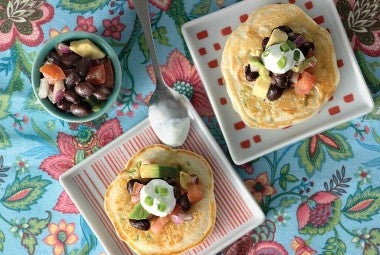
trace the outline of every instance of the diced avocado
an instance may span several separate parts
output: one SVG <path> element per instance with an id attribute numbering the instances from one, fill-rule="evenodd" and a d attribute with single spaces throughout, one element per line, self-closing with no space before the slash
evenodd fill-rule
<path id="1" fill-rule="evenodd" d="M 88 39 L 80 39 L 82 40 L 72 41 L 70 43 L 70 49 L 77 54 L 83 57 L 87 57 L 93 60 L 100 59 L 106 57 L 106 54 L 96 45 L 91 41 Z"/>
<path id="2" fill-rule="evenodd" d="M 250 64 L 258 69 L 259 76 L 255 81 L 252 92 L 253 94 L 254 95 L 260 98 L 265 99 L 269 88 L 271 83 L 271 79 L 269 75 L 269 70 L 265 68 L 264 64 L 256 57 L 252 57 L 250 60 Z"/>
<path id="3" fill-rule="evenodd" d="M 286 32 L 284 32 L 281 30 L 277 28 L 273 30 L 266 46 L 266 48 L 270 47 L 272 45 L 286 42 L 288 40 L 288 36 Z"/>
<path id="4" fill-rule="evenodd" d="M 139 220 L 146 219 L 149 217 L 150 213 L 143 208 L 140 202 L 137 202 L 132 210 L 129 215 L 129 219 L 135 220 Z"/>
<path id="5" fill-rule="evenodd" d="M 191 176 L 187 173 L 183 171 L 180 171 L 180 185 L 183 189 L 187 190 L 188 188 Z"/>
<path id="6" fill-rule="evenodd" d="M 140 172 L 141 178 L 156 178 L 177 177 L 179 173 L 179 169 L 177 166 L 173 166 L 154 164 L 142 164 L 140 167 Z"/>
<path id="7" fill-rule="evenodd" d="M 262 99 L 265 99 L 271 83 L 271 81 L 270 79 L 262 78 L 260 75 L 256 80 L 254 85 L 253 87 L 252 94 Z"/>

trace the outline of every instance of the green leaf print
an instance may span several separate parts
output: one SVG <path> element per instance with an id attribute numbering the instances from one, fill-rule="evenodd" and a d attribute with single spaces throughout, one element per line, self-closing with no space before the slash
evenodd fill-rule
<path id="1" fill-rule="evenodd" d="M 315 170 L 320 170 L 322 167 L 323 163 L 325 160 L 325 155 L 322 150 L 321 146 L 317 146 L 313 152 L 312 154 L 309 150 L 310 146 L 311 148 L 312 138 L 310 138 L 303 142 L 300 147 L 296 150 L 295 155 L 295 156 L 299 158 L 298 162 L 300 166 L 305 168 L 305 172 L 308 177 L 314 176 Z"/>
<path id="2" fill-rule="evenodd" d="M 344 255 L 346 251 L 346 246 L 344 242 L 340 239 L 337 237 L 331 237 L 325 242 L 325 246 L 323 248 L 324 250 L 322 254 L 325 255 Z"/>
<path id="3" fill-rule="evenodd" d="M 166 27 L 160 26 L 162 27 L 158 27 L 156 31 L 155 29 L 152 33 L 154 39 L 158 39 L 156 40 L 160 43 L 158 44 L 164 45 L 169 47 L 172 46 L 169 42 L 169 39 L 167 35 L 167 31 Z"/>
<path id="4" fill-rule="evenodd" d="M 29 255 L 30 254 L 34 254 L 35 250 L 35 246 L 36 246 L 38 242 L 37 243 L 37 238 L 33 235 L 29 233 L 25 233 L 24 231 L 23 237 L 21 241 L 21 245 L 27 249 Z"/>
<path id="5" fill-rule="evenodd" d="M 4 127 L 0 125 L 0 149 L 4 149 L 10 147 L 11 147 L 11 142 L 9 136 L 6 132 Z"/>
<path id="6" fill-rule="evenodd" d="M 374 228 L 369 231 L 370 236 L 369 240 L 374 244 L 377 246 L 380 246 L 380 229 L 378 228 Z"/>
<path id="7" fill-rule="evenodd" d="M 288 164 L 287 164 L 283 166 L 280 171 L 280 175 L 279 184 L 281 188 L 285 191 L 287 188 L 287 183 L 293 183 L 298 181 L 298 178 L 293 175 L 289 174 L 290 169 L 290 165 Z"/>
<path id="8" fill-rule="evenodd" d="M 142 64 L 146 64 L 149 60 L 150 58 L 148 46 L 145 36 L 142 34 L 140 34 L 138 38 L 138 44 L 141 51 L 142 52 L 145 59 L 144 60 L 142 63 Z"/>
<path id="9" fill-rule="evenodd" d="M 370 245 L 366 245 L 364 248 L 363 253 L 363 255 L 379 255 L 379 251 L 378 247 Z"/>
<path id="10" fill-rule="evenodd" d="M 211 4 L 211 0 L 201 0 L 199 3 L 195 4 L 190 14 L 190 16 L 193 18 L 197 18 L 206 15 L 209 11 Z"/>
<path id="11" fill-rule="evenodd" d="M 372 216 L 379 213 L 380 207 L 380 187 L 374 188 L 371 185 L 364 190 L 358 189 L 354 194 L 349 196 L 345 206 L 342 210 L 342 212 L 346 217 L 360 222 L 364 221 L 368 221 L 372 220 Z"/>
<path id="12" fill-rule="evenodd" d="M 327 130 L 326 132 L 315 135 L 304 141 L 295 152 L 295 156 L 299 158 L 298 162 L 300 166 L 305 168 L 305 171 L 308 177 L 310 177 L 314 174 L 316 170 L 321 171 L 323 163 L 326 157 L 326 152 L 333 159 L 337 161 L 343 160 L 353 157 L 352 148 L 350 144 L 346 142 L 346 138 L 342 135 L 333 133 Z"/>
<path id="13" fill-rule="evenodd" d="M 5 240 L 5 236 L 2 230 L 0 228 L 0 252 L 3 252 L 4 244 Z"/>
<path id="14" fill-rule="evenodd" d="M 90 12 L 94 12 L 97 10 L 104 8 L 110 1 L 111 0 L 61 0 L 58 5 L 58 7 L 60 7 L 65 10 L 69 10 L 70 12 L 83 13 Z"/>
<path id="15" fill-rule="evenodd" d="M 51 214 L 52 213 L 48 212 L 48 217 L 45 219 L 41 219 L 34 217 L 29 219 L 28 224 L 29 227 L 27 228 L 28 232 L 33 233 L 31 234 L 37 235 L 41 234 L 44 229 L 47 228 L 47 227 L 51 220 Z"/>
<path id="16" fill-rule="evenodd" d="M 285 197 L 280 200 L 280 206 L 286 208 L 290 208 L 293 204 L 297 203 L 298 199 L 293 197 Z"/>
<path id="17" fill-rule="evenodd" d="M 31 177 L 29 174 L 22 179 L 16 178 L 12 184 L 7 186 L 3 196 L 0 200 L 0 203 L 7 208 L 11 210 L 22 211 L 29 210 L 31 205 L 35 204 L 42 195 L 46 190 L 45 188 L 51 183 L 49 180 L 45 180 L 40 177 L 42 176 Z"/>
<path id="18" fill-rule="evenodd" d="M 8 111 L 10 108 L 11 104 L 10 102 L 11 94 L 7 93 L 5 93 L 2 91 L 0 91 L 0 119 L 3 119 L 9 116 L 9 112 Z"/>
<path id="19" fill-rule="evenodd" d="M 327 152 L 330 156 L 333 159 L 337 161 L 344 160 L 349 158 L 353 158 L 352 148 L 350 144 L 348 143 L 347 142 L 345 137 L 339 134 L 334 134 L 330 133 L 329 135 L 331 135 L 330 138 L 334 140 L 332 141 L 338 145 L 338 147 L 332 145 L 330 146 L 326 146 Z M 328 141 L 324 141 L 326 145 Z"/>

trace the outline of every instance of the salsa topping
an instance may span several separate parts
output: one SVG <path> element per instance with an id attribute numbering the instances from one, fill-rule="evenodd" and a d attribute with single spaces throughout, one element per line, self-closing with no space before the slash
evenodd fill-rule
<path id="1" fill-rule="evenodd" d="M 313 56 L 314 44 L 306 39 L 302 34 L 293 32 L 291 28 L 287 26 L 279 26 L 273 30 L 270 37 L 265 37 L 262 42 L 262 53 L 257 56 L 253 56 L 245 67 L 245 74 L 246 80 L 253 83 L 253 88 L 252 93 L 260 98 L 272 101 L 279 99 L 282 95 L 285 89 L 294 88 L 297 93 L 302 94 L 308 94 L 312 88 L 315 82 L 315 78 L 308 69 L 316 64 L 317 59 Z"/>
<path id="2" fill-rule="evenodd" d="M 177 166 L 154 164 L 139 164 L 135 167 L 140 169 L 140 175 L 141 179 L 131 179 L 127 184 L 128 193 L 134 206 L 129 215 L 129 221 L 132 226 L 141 230 L 150 230 L 154 233 L 158 233 L 165 226 L 167 222 L 171 221 L 175 224 L 181 224 L 186 221 L 191 221 L 193 217 L 189 211 L 193 205 L 202 200 L 204 196 L 204 192 L 203 187 L 197 175 L 187 173 Z"/>
<path id="3" fill-rule="evenodd" d="M 69 43 L 58 43 L 53 50 L 48 53 L 46 60 L 40 68 L 41 75 L 40 84 L 37 95 L 41 98 L 46 98 L 59 109 L 80 117 L 87 116 L 94 112 L 99 111 L 104 105 L 106 101 L 110 96 L 114 87 L 114 72 L 111 60 L 107 57 L 105 53 L 92 42 L 87 39 L 72 41 Z"/>

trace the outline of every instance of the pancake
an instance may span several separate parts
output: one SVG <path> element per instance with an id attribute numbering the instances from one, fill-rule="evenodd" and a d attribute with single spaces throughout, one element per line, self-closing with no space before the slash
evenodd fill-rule
<path id="1" fill-rule="evenodd" d="M 137 254 L 179 254 L 202 243 L 210 234 L 215 224 L 216 214 L 216 205 L 214 195 L 214 183 L 212 169 L 207 161 L 201 156 L 193 152 L 182 149 L 173 149 L 165 145 L 159 144 L 155 144 L 142 149 L 135 154 L 127 163 L 125 169 L 120 172 L 116 178 L 110 185 L 106 191 L 104 202 L 105 210 L 115 229 L 120 239 L 127 243 Z M 204 190 L 204 198 L 192 206 L 188 212 L 193 216 L 192 220 L 177 225 L 169 221 L 157 235 L 150 230 L 144 231 L 137 229 L 130 225 L 128 218 L 129 214 L 133 207 L 131 197 L 127 191 L 127 182 L 132 179 L 140 178 L 139 166 L 142 162 L 156 163 L 162 165 L 169 165 L 180 166 L 182 171 L 197 175 Z"/>
<path id="2" fill-rule="evenodd" d="M 283 128 L 305 120 L 317 113 L 323 105 L 329 100 L 336 90 L 340 78 L 334 49 L 331 37 L 328 31 L 321 27 L 294 4 L 272 4 L 256 9 L 245 22 L 240 25 L 230 36 L 227 41 L 222 56 L 221 69 L 228 93 L 234 109 L 248 126 L 255 128 L 268 129 Z M 315 77 L 315 84 L 309 94 L 299 94 L 292 88 L 286 89 L 281 97 L 275 101 L 271 101 L 260 98 L 252 94 L 252 84 L 246 80 L 245 69 L 251 57 L 257 55 L 258 50 L 262 52 L 262 39 L 270 36 L 273 29 L 280 26 L 289 26 L 295 33 L 300 33 L 315 45 L 314 55 L 317 60 L 316 65 L 310 69 Z"/>

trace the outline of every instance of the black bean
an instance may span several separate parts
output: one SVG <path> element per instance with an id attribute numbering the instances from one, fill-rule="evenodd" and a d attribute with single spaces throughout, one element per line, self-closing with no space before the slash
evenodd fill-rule
<path id="1" fill-rule="evenodd" d="M 84 76 L 87 74 L 89 69 L 91 65 L 91 60 L 85 56 L 78 61 L 78 64 L 76 68 L 75 67 L 75 72 L 79 75 L 83 77 Z"/>
<path id="2" fill-rule="evenodd" d="M 294 31 L 289 27 L 284 25 L 282 26 L 276 27 L 279 29 L 284 32 L 288 34 Z"/>
<path id="3" fill-rule="evenodd" d="M 134 227 L 140 230 L 146 231 L 150 229 L 150 223 L 148 219 L 144 219 L 138 220 L 129 219 L 129 223 Z"/>
<path id="4" fill-rule="evenodd" d="M 191 209 L 191 204 L 188 198 L 187 192 L 186 192 L 180 196 L 177 200 L 177 202 L 181 207 L 184 212 L 186 212 Z"/>
<path id="5" fill-rule="evenodd" d="M 81 82 L 81 80 L 80 76 L 76 73 L 75 73 L 73 69 L 70 69 L 66 71 L 66 76 L 65 83 L 69 89 L 73 87 Z"/>
<path id="6" fill-rule="evenodd" d="M 48 53 L 47 59 L 48 61 L 53 63 L 57 65 L 60 65 L 61 64 L 61 60 L 59 55 L 56 51 L 52 51 Z"/>
<path id="7" fill-rule="evenodd" d="M 70 112 L 75 115 L 79 117 L 82 117 L 90 115 L 92 113 L 92 109 L 90 105 L 88 103 L 84 102 L 81 102 L 77 104 L 72 104 L 70 107 Z"/>
<path id="8" fill-rule="evenodd" d="M 262 41 L 262 45 L 263 51 L 266 47 L 267 43 L 268 43 L 270 38 L 268 37 L 264 37 Z"/>
<path id="9" fill-rule="evenodd" d="M 180 198 L 182 194 L 181 193 L 180 188 L 177 186 L 173 186 L 173 190 L 174 196 L 176 200 Z"/>
<path id="10" fill-rule="evenodd" d="M 82 57 L 74 53 L 66 53 L 68 54 L 63 54 L 61 57 L 61 61 L 64 69 L 71 68 L 75 68 L 80 62 L 80 60 Z"/>
<path id="11" fill-rule="evenodd" d="M 97 100 L 104 101 L 108 99 L 111 93 L 110 92 L 107 88 L 103 87 L 101 87 L 94 90 L 93 95 Z"/>
<path id="12" fill-rule="evenodd" d="M 310 51 L 313 51 L 315 46 L 314 47 L 314 43 L 310 42 L 306 41 L 308 42 L 303 43 L 299 48 L 305 57 L 306 56 L 307 56 Z"/>
<path id="13" fill-rule="evenodd" d="M 80 97 L 74 90 L 70 89 L 65 89 L 64 96 L 64 97 L 66 100 L 75 104 L 79 103 L 81 99 Z"/>
<path id="14" fill-rule="evenodd" d="M 257 71 L 251 71 L 249 63 L 245 68 L 245 76 L 248 82 L 249 80 L 250 82 L 256 80 L 258 78 L 259 74 Z"/>
<path id="15" fill-rule="evenodd" d="M 70 108 L 72 104 L 72 102 L 68 101 L 65 99 L 61 99 L 61 100 L 57 102 L 57 107 L 62 110 L 65 111 L 70 111 Z"/>
<path id="16" fill-rule="evenodd" d="M 267 93 L 267 96 L 268 100 L 273 101 L 274 101 L 280 98 L 282 95 L 284 89 L 282 88 L 280 88 L 275 85 L 271 85 Z"/>
<path id="17" fill-rule="evenodd" d="M 79 96 L 84 97 L 88 97 L 92 95 L 94 91 L 95 90 L 93 85 L 87 82 L 80 82 L 79 84 L 75 86 L 75 91 Z"/>
<path id="18" fill-rule="evenodd" d="M 273 76 L 274 84 L 278 87 L 283 88 L 287 88 L 288 86 L 288 81 L 289 79 L 287 74 L 274 74 Z"/>

